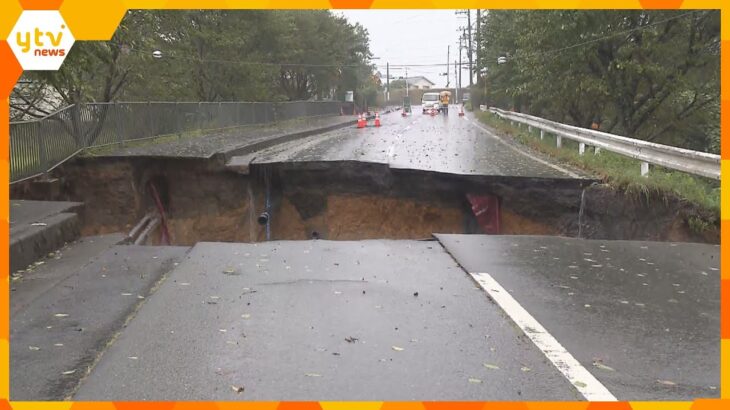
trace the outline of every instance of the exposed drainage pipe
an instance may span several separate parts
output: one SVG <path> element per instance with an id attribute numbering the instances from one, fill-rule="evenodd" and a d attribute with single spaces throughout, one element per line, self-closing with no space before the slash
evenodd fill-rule
<path id="1" fill-rule="evenodd" d="M 130 242 L 134 242 L 142 229 L 146 226 L 153 216 L 151 214 L 147 214 L 133 227 L 128 234 L 125 242 L 129 243 Z"/>
<path id="2" fill-rule="evenodd" d="M 159 226 L 160 226 L 160 220 L 159 218 L 155 218 L 150 222 L 144 230 L 134 242 L 134 245 L 141 245 L 146 242 L 147 239 L 150 233 Z"/>
<path id="3" fill-rule="evenodd" d="M 259 217 L 258 221 L 260 225 L 266 225 L 266 240 L 269 241 L 271 240 L 271 175 L 266 168 L 264 171 L 264 184 L 266 187 L 266 197 L 264 205 L 264 210 Z"/>
<path id="4" fill-rule="evenodd" d="M 264 226 L 262 225 L 267 225 L 269 221 L 269 217 L 270 217 L 269 213 L 265 211 L 260 214 L 257 220 L 258 224 Z"/>
<path id="5" fill-rule="evenodd" d="M 268 173 L 265 176 L 265 211 L 259 218 L 259 223 L 261 223 L 262 217 L 265 217 L 265 222 L 266 240 L 269 241 L 271 236 L 271 201 L 270 194 L 270 177 Z"/>

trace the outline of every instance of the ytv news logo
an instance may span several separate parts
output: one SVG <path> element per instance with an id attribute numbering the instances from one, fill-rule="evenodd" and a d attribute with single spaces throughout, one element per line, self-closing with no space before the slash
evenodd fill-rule
<path id="1" fill-rule="evenodd" d="M 23 12 L 12 30 L 8 39 L 9 44 L 20 64 L 24 70 L 58 70 L 74 42 L 74 38 L 62 17 L 58 11 L 44 10 L 29 10 Z"/>

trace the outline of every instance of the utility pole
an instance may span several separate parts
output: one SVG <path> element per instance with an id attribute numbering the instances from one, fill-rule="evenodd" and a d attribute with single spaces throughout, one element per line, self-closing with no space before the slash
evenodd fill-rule
<path id="1" fill-rule="evenodd" d="M 471 12 L 470 9 L 467 9 L 467 19 L 468 35 L 467 39 L 468 49 L 469 73 L 469 86 L 471 87 L 473 84 L 473 73 L 472 40 Z"/>
<path id="2" fill-rule="evenodd" d="M 464 47 L 463 43 L 465 39 L 465 32 L 462 32 L 462 36 L 460 37 L 459 50 L 458 81 L 458 87 L 461 88 L 462 86 L 462 50 Z"/>
<path id="3" fill-rule="evenodd" d="M 409 96 L 409 91 L 408 78 L 407 65 L 405 68 L 405 80 L 406 96 Z"/>
<path id="4" fill-rule="evenodd" d="M 389 62 L 386 62 L 386 99 L 385 103 L 387 106 L 389 99 L 389 82 L 390 78 L 389 71 Z"/>
<path id="5" fill-rule="evenodd" d="M 450 45 L 447 45 L 447 67 L 446 71 L 447 81 L 446 87 L 448 88 L 450 84 L 449 69 L 450 48 Z"/>
<path id="6" fill-rule="evenodd" d="M 477 8 L 476 27 L 476 34 L 475 39 L 476 43 L 475 54 L 475 64 L 477 76 L 477 84 L 479 81 L 479 76 L 481 72 L 480 67 L 480 62 L 479 58 L 480 50 L 480 36 L 481 14 L 481 10 Z"/>
<path id="7" fill-rule="evenodd" d="M 456 59 L 454 63 L 455 77 L 455 83 L 457 83 L 455 86 L 455 102 L 458 103 L 458 96 L 459 91 L 457 79 L 458 77 L 458 65 Z"/>

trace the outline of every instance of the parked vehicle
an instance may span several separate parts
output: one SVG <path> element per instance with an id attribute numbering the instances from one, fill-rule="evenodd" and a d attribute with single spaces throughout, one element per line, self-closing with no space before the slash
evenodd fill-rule
<path id="1" fill-rule="evenodd" d="M 428 111 L 432 109 L 438 110 L 440 112 L 441 108 L 440 103 L 439 93 L 435 92 L 430 93 L 424 93 L 422 97 L 421 103 L 422 107 L 422 111 L 424 114 Z"/>

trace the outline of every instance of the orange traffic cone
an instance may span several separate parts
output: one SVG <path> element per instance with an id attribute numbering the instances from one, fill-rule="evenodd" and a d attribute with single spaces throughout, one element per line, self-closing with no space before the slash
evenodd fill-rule
<path id="1" fill-rule="evenodd" d="M 366 124 L 366 121 L 363 115 L 364 114 L 360 114 L 358 118 L 357 124 L 357 128 L 365 128 Z"/>
<path id="2" fill-rule="evenodd" d="M 377 111 L 375 114 L 374 126 L 376 127 L 380 127 L 381 125 L 379 114 Z"/>
<path id="3" fill-rule="evenodd" d="M 465 115 L 464 110 L 464 106 L 462 105 L 461 104 L 460 109 L 459 116 L 462 117 Z"/>

